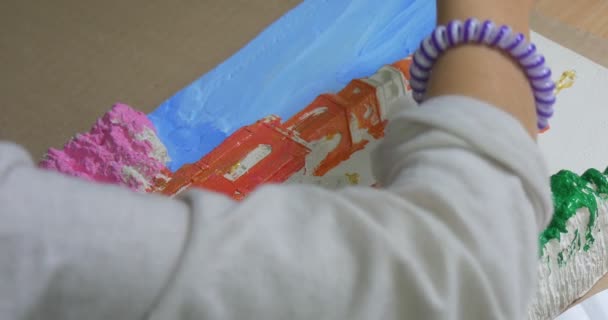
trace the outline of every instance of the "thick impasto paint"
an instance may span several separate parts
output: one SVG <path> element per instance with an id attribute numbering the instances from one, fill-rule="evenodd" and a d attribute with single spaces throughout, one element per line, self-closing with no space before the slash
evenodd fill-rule
<path id="1" fill-rule="evenodd" d="M 384 0 L 380 2 L 365 0 L 307 0 L 298 6 L 277 21 L 236 54 L 167 100 L 155 111 L 149 115 L 172 160 L 169 166 L 174 171 L 186 163 L 195 163 L 238 129 L 271 114 L 286 120 L 305 107 L 320 94 L 327 92 L 337 92 L 353 79 L 369 76 L 383 66 L 405 58 L 415 50 L 424 36 L 428 34 L 435 24 L 435 2 L 424 0 Z"/>

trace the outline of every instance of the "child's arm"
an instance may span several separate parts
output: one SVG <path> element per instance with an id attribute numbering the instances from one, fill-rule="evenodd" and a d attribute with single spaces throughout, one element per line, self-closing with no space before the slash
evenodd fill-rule
<path id="1" fill-rule="evenodd" d="M 429 85 L 429 97 L 451 94 L 465 95 L 485 101 L 507 112 L 519 120 L 534 139 L 538 132 L 534 101 L 529 81 L 520 66 L 512 59 L 498 50 L 475 45 L 470 45 L 448 50 L 434 66 Z M 467 18 L 490 19 L 496 23 L 509 25 L 514 31 L 523 33 L 529 38 L 529 21 L 533 0 L 437 0 L 438 14 L 438 23 L 445 24 L 454 19 L 466 20 Z"/>
<path id="2" fill-rule="evenodd" d="M 138 195 L 118 187 L 94 185 L 34 168 L 22 149 L 0 143 L 0 319 L 114 319 L 184 319 L 522 319 L 534 286 L 538 233 L 547 220 L 551 209 L 545 171 L 539 151 L 516 120 L 492 107 L 467 98 L 447 97 L 427 102 L 426 106 L 403 114 L 394 121 L 374 163 L 381 183 L 387 190 L 359 188 L 333 192 L 310 186 L 265 186 L 238 205 L 225 197 L 202 192 L 188 192 L 184 198 L 172 200 L 148 195 Z"/>
<path id="3" fill-rule="evenodd" d="M 0 320 L 47 320 L 141 319 L 161 292 L 180 257 L 189 228 L 188 207 L 185 203 L 155 196 L 136 194 L 126 189 L 95 184 L 36 168 L 26 151 L 16 145 L 0 141 Z"/>

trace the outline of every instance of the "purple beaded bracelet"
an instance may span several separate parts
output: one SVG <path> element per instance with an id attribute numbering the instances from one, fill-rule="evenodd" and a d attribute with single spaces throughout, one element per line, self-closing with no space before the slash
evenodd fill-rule
<path id="1" fill-rule="evenodd" d="M 527 42 L 524 35 L 520 33 L 515 33 L 507 26 L 498 27 L 488 20 L 482 23 L 478 19 L 471 18 L 464 22 L 457 20 L 451 21 L 445 26 L 439 26 L 423 41 L 413 57 L 413 63 L 410 69 L 411 80 L 410 85 L 413 91 L 413 99 L 419 103 L 423 101 L 433 65 L 442 53 L 451 48 L 462 44 L 475 43 L 485 45 L 505 51 L 518 62 L 525 71 L 534 93 L 538 123 L 538 129 L 542 130 L 548 127 L 548 121 L 554 112 L 553 106 L 556 102 L 555 91 L 555 84 L 551 78 L 552 72 L 545 64 L 545 57 L 536 52 L 536 45 Z"/>

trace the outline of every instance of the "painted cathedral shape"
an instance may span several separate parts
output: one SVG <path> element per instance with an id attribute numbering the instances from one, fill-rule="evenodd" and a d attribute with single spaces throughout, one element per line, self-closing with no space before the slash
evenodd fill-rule
<path id="1" fill-rule="evenodd" d="M 172 175 L 169 181 L 158 187 L 158 191 L 171 196 L 175 195 L 189 188 L 201 188 L 225 194 L 237 200 L 242 200 L 259 185 L 271 183 L 283 183 L 295 174 L 321 176 L 338 166 L 356 152 L 363 149 L 370 141 L 382 138 L 387 121 L 397 110 L 391 109 L 391 102 L 407 94 L 410 90 L 408 82 L 411 59 L 407 58 L 391 65 L 384 66 L 371 77 L 353 80 L 337 94 L 322 94 L 306 107 L 285 122 L 275 116 L 269 116 L 251 125 L 240 128 L 213 150 L 195 163 L 184 165 Z"/>

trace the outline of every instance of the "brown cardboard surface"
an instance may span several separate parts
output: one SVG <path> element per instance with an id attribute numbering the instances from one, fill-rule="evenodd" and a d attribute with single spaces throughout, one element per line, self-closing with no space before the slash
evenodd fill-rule
<path id="1" fill-rule="evenodd" d="M 40 158 L 49 146 L 60 147 L 75 133 L 85 131 L 114 103 L 120 101 L 149 113 L 164 100 L 235 52 L 266 27 L 299 2 L 294 0 L 178 0 L 106 0 L 102 1 L 80 0 L 1 0 L 0 5 L 0 101 L 0 138 L 14 141 L 25 146 L 36 158 Z"/>
<path id="2" fill-rule="evenodd" d="M 574 51 L 603 66 L 608 67 L 608 36 L 604 35 L 603 28 L 598 28 L 598 30 L 590 30 L 588 27 L 583 29 L 584 23 L 580 26 L 560 21 L 559 19 L 539 9 L 535 11 L 532 17 L 532 27 L 535 31 L 556 42 Z M 608 24 L 608 5 L 603 11 L 606 26 Z"/>
<path id="3" fill-rule="evenodd" d="M 574 2 L 571 0 L 536 0 L 536 10 L 549 17 L 580 30 L 604 39 L 608 39 L 608 0 L 578 0 Z"/>
<path id="4" fill-rule="evenodd" d="M 294 0 L 106 0 L 102 1 L 80 0 L 1 0 L 0 5 L 0 111 L 0 138 L 14 141 L 25 146 L 36 159 L 41 157 L 49 146 L 60 147 L 75 133 L 88 130 L 94 121 L 114 103 L 120 101 L 149 113 L 164 100 L 235 52 L 267 26 L 300 1 Z M 603 65 L 608 66 L 608 44 L 605 38 L 578 30 L 554 19 L 539 7 L 533 19 L 533 29 Z M 603 284 L 595 288 L 593 292 L 608 287 L 608 277 Z"/>

